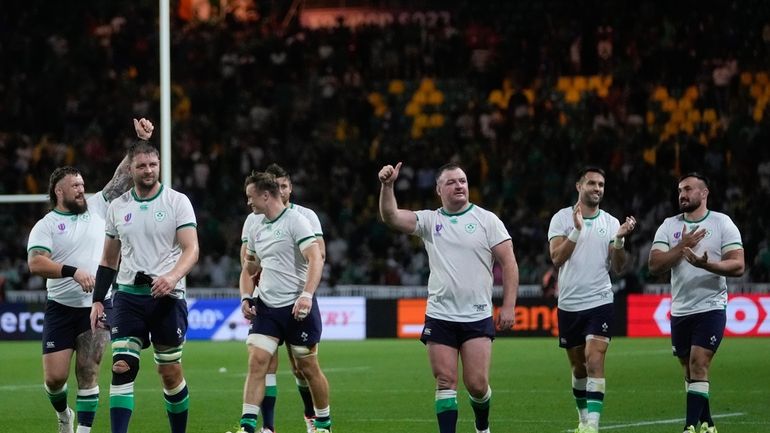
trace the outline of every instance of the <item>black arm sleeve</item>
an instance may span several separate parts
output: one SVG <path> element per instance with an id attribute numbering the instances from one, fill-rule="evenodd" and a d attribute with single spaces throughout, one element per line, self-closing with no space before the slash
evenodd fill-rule
<path id="1" fill-rule="evenodd" d="M 108 291 L 116 276 L 117 272 L 115 269 L 99 265 L 96 275 L 96 281 L 93 296 L 93 302 L 100 302 L 104 301 Z"/>

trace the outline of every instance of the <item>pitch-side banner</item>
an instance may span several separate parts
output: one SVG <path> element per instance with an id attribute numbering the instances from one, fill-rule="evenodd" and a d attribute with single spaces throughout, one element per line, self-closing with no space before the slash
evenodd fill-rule
<path id="1" fill-rule="evenodd" d="M 200 300 L 188 299 L 189 323 L 187 337 L 190 340 L 245 340 L 248 335 L 249 323 L 243 316 L 240 309 L 240 300 L 236 299 Z M 331 340 L 357 340 L 364 339 L 366 335 L 366 310 L 364 297 L 319 297 L 318 301 L 323 325 L 322 339 Z"/>
<path id="2" fill-rule="evenodd" d="M 770 295 L 736 295 L 729 297 L 726 314 L 727 318 L 725 335 L 732 336 L 743 336 L 747 337 L 770 336 Z M 671 334 L 670 316 L 671 302 L 670 296 L 652 295 L 628 295 L 628 336 L 635 337 L 662 336 Z"/>

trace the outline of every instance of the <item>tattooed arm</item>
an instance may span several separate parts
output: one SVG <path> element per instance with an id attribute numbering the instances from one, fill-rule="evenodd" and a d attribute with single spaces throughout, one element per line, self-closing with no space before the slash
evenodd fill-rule
<path id="1" fill-rule="evenodd" d="M 111 201 L 121 195 L 131 187 L 131 177 L 129 171 L 130 160 L 126 155 L 118 166 L 111 180 L 107 183 L 103 189 L 103 195 L 107 201 Z M 133 119 L 135 129 L 138 139 L 146 141 L 151 138 L 154 127 L 151 121 L 143 118 L 139 120 Z"/>

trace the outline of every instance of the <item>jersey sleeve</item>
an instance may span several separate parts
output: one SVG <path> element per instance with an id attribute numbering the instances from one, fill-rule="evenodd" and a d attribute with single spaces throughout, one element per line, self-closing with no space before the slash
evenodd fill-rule
<path id="1" fill-rule="evenodd" d="M 108 208 L 110 203 L 106 200 L 104 196 L 103 191 L 99 191 L 91 196 L 87 199 L 88 209 L 89 212 L 93 213 L 105 218 L 106 214 Z"/>
<path id="2" fill-rule="evenodd" d="M 197 227 L 196 217 L 191 203 L 188 197 L 184 194 L 180 194 L 177 204 L 176 215 L 176 226 L 177 230 L 187 227 Z"/>
<path id="3" fill-rule="evenodd" d="M 291 226 L 291 233 L 292 239 L 297 246 L 299 247 L 300 251 L 304 251 L 308 247 L 314 242 L 315 242 L 316 236 L 307 218 L 297 214 Z"/>
<path id="4" fill-rule="evenodd" d="M 431 228 L 432 224 L 432 217 L 436 211 L 430 210 L 420 210 L 414 212 L 416 216 L 416 229 L 412 234 L 420 237 L 421 238 L 426 238 L 430 233 Z"/>
<path id="5" fill-rule="evenodd" d="M 253 220 L 252 216 L 250 216 L 254 214 L 250 214 L 245 220 L 242 228 L 241 239 L 241 243 L 243 244 L 247 244 L 248 242 L 248 236 Z"/>
<path id="6" fill-rule="evenodd" d="M 488 212 L 488 225 L 489 229 L 486 231 L 488 244 L 490 248 L 491 248 L 507 240 L 511 240 L 511 237 L 502 221 L 494 213 Z"/>
<path id="7" fill-rule="evenodd" d="M 667 230 L 668 221 L 664 221 L 664 223 L 660 226 L 656 232 L 653 240 L 652 249 L 659 250 L 664 252 L 669 251 L 671 247 L 670 240 L 668 235 Z"/>
<path id="8" fill-rule="evenodd" d="M 572 225 L 565 224 L 563 216 L 563 212 L 560 211 L 552 216 L 549 226 L 548 235 L 548 241 L 556 237 L 562 236 L 564 237 L 568 236 L 570 229 L 571 231 Z"/>
<path id="9" fill-rule="evenodd" d="M 49 253 L 53 253 L 52 249 L 53 247 L 53 236 L 45 220 L 41 219 L 34 226 L 29 235 L 27 249 L 28 252 L 34 249 L 39 249 L 48 251 Z"/>
<path id="10" fill-rule="evenodd" d="M 721 250 L 723 254 L 732 250 L 743 249 L 742 239 L 739 230 L 732 220 L 728 217 L 725 217 L 722 230 L 722 241 Z"/>
<path id="11" fill-rule="evenodd" d="M 313 232 L 315 236 L 319 237 L 323 237 L 323 232 L 320 220 L 316 213 L 314 211 L 310 210 L 306 216 Z"/>
<path id="12" fill-rule="evenodd" d="M 117 205 L 118 201 L 114 200 L 109 206 L 106 213 L 105 220 L 105 233 L 107 237 L 114 238 L 119 238 L 117 227 L 115 219 L 115 208 Z"/>
<path id="13" fill-rule="evenodd" d="M 611 234 L 610 238 L 609 243 L 612 243 L 619 230 L 621 224 L 620 223 L 618 219 L 613 216 L 610 216 L 609 225 L 609 233 Z"/>

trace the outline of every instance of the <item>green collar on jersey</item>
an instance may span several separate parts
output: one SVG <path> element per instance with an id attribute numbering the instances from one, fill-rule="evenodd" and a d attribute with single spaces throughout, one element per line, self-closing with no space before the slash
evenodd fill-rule
<path id="1" fill-rule="evenodd" d="M 164 188 L 164 184 L 161 184 L 159 189 L 157 193 L 151 197 L 147 198 L 140 198 L 136 193 L 134 188 L 131 189 L 131 194 L 135 201 L 142 202 L 147 202 L 151 201 L 155 199 L 160 195 Z"/>
<path id="2" fill-rule="evenodd" d="M 598 218 L 602 211 L 600 210 L 602 209 L 598 209 L 597 214 L 591 217 L 589 217 L 583 216 L 583 219 L 586 220 L 593 220 L 597 218 Z"/>
<path id="3" fill-rule="evenodd" d="M 64 212 L 59 210 L 55 208 L 53 208 L 52 211 L 53 212 L 59 215 L 66 216 L 70 216 L 77 215 L 73 212 Z"/>
<path id="4" fill-rule="evenodd" d="M 273 220 L 269 220 L 266 215 L 264 219 L 263 221 L 263 224 L 271 224 L 275 222 L 281 218 L 284 215 L 288 208 L 284 208 L 284 210 Z"/>
<path id="5" fill-rule="evenodd" d="M 449 213 L 442 208 L 439 208 L 439 212 L 444 215 L 447 216 L 459 216 L 464 214 L 470 211 L 475 205 L 471 203 L 469 207 L 463 211 L 456 213 Z"/>
<path id="6" fill-rule="evenodd" d="M 695 221 L 691 221 L 686 218 L 684 213 L 682 214 L 683 218 L 684 221 L 688 223 L 697 223 L 701 222 L 707 218 L 710 214 L 711 210 L 707 210 L 707 213 L 700 219 Z"/>

